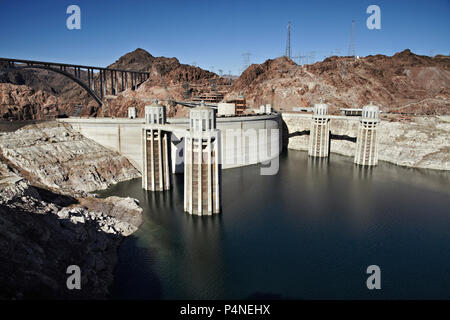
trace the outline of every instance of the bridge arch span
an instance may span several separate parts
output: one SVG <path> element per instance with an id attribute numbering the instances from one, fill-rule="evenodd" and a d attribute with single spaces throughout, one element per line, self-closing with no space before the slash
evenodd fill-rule
<path id="1" fill-rule="evenodd" d="M 79 85 L 86 91 L 90 94 L 99 105 L 100 107 L 102 104 L 102 99 L 87 85 L 81 80 L 70 73 L 60 69 L 54 68 L 48 66 L 30 65 L 28 66 L 15 66 L 14 68 L 10 68 L 10 70 L 14 70 L 31 69 L 31 68 L 38 69 L 43 69 L 52 71 L 63 75 L 67 77 Z"/>

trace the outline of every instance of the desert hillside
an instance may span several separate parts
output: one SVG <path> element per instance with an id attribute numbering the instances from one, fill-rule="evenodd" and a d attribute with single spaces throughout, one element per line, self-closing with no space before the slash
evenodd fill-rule
<path id="1" fill-rule="evenodd" d="M 431 57 L 415 55 L 407 49 L 391 57 L 382 55 L 370 56 L 358 59 L 350 57 L 331 57 L 311 65 L 299 66 L 288 58 L 282 57 L 259 64 L 252 65 L 235 81 L 231 90 L 227 97 L 232 97 L 242 93 L 246 96 L 247 103 L 255 107 L 261 104 L 270 103 L 277 109 L 289 112 L 294 107 L 304 107 L 311 106 L 322 98 L 326 102 L 330 104 L 332 112 L 337 112 L 338 108 L 349 107 L 359 107 L 372 101 L 380 105 L 382 110 L 386 111 L 419 114 L 448 114 L 450 110 L 450 56 L 441 56 Z"/>
<path id="2" fill-rule="evenodd" d="M 339 113 L 339 108 L 350 107 L 359 107 L 372 101 L 381 106 L 382 111 L 422 115 L 444 115 L 450 113 L 450 57 L 439 55 L 435 57 L 419 56 L 407 49 L 392 56 L 377 55 L 356 59 L 349 57 L 331 57 L 313 64 L 300 66 L 286 57 L 270 59 L 261 64 L 254 64 L 245 70 L 239 78 L 232 80 L 194 66 L 182 64 L 175 58 L 155 57 L 143 49 L 136 49 L 120 58 L 108 67 L 150 72 L 150 78 L 134 90 L 129 89 L 116 96 L 108 96 L 100 109 L 97 104 L 80 86 L 61 75 L 49 71 L 28 69 L 19 71 L 0 69 L 0 119 L 22 120 L 51 118 L 69 116 L 106 116 L 125 117 L 129 106 L 137 106 L 139 116 L 143 116 L 144 106 L 156 98 L 164 101 L 168 107 L 169 116 L 187 116 L 188 109 L 174 103 L 173 100 L 190 100 L 203 94 L 218 93 L 225 95 L 224 100 L 229 100 L 241 94 L 245 95 L 248 107 L 257 108 L 262 104 L 270 103 L 276 110 L 290 111 L 295 107 L 310 107 L 321 99 L 330 104 L 330 113 Z"/>

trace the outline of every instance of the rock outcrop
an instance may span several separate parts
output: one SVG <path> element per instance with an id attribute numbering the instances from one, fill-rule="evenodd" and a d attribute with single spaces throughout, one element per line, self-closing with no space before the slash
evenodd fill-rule
<path id="1" fill-rule="evenodd" d="M 45 122 L 24 127 L 14 132 L 0 134 L 0 153 L 15 166 L 26 172 L 25 176 L 34 182 L 49 188 L 70 194 L 88 192 L 106 188 L 112 184 L 141 176 L 140 174 L 124 156 L 109 150 L 72 129 L 68 124 L 56 122 Z"/>
<path id="2" fill-rule="evenodd" d="M 0 299 L 56 298 L 61 299 L 102 299 L 108 297 L 117 258 L 117 249 L 122 239 L 136 231 L 142 220 L 142 210 L 135 199 L 114 197 L 100 199 L 86 196 L 87 192 L 104 188 L 113 183 L 139 176 L 137 170 L 123 157 L 74 132 L 68 125 L 52 122 L 48 122 L 28 126 L 13 132 L 0 134 Z M 68 275 L 66 271 L 69 265 L 78 265 L 81 270 L 81 290 L 69 290 L 66 285 Z"/>
<path id="3" fill-rule="evenodd" d="M 26 85 L 17 85 L 5 83 L 0 83 L 0 116 L 2 119 L 13 120 L 42 119 L 46 116 L 54 113 L 56 107 L 57 99 L 55 96 L 41 90 L 37 91 Z"/>
<path id="4" fill-rule="evenodd" d="M 6 70 L 0 68 L 0 119 L 19 120 L 53 119 L 57 117 L 65 117 L 74 115 L 81 116 L 97 115 L 98 105 L 86 91 L 77 84 L 68 78 L 60 74 L 51 71 L 40 69 Z M 81 71 L 81 77 L 87 79 L 87 72 Z"/>
<path id="5" fill-rule="evenodd" d="M 83 199 L 79 201 L 72 197 L 55 193 L 49 190 L 31 186 L 27 180 L 4 163 L 0 162 L 0 299 L 52 299 L 103 299 L 108 297 L 110 284 L 112 284 L 114 268 L 117 261 L 117 249 L 122 238 L 137 230 L 142 221 L 142 210 L 133 199 L 117 199 L 113 197 L 105 199 Z M 68 277 L 67 268 L 72 265 L 80 266 L 81 274 L 81 290 L 69 290 L 66 283 Z"/>

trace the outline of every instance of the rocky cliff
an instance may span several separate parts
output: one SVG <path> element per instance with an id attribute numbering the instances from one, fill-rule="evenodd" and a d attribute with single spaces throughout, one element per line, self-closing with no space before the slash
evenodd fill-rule
<path id="1" fill-rule="evenodd" d="M 63 117 L 70 116 L 76 113 L 83 116 L 96 115 L 98 108 L 97 104 L 86 91 L 77 84 L 68 78 L 60 74 L 51 71 L 40 69 L 32 69 L 16 70 L 2 69 L 0 64 L 0 119 L 18 120 L 52 119 L 56 117 Z M 87 78 L 87 72 L 81 71 L 82 78 Z M 82 106 L 81 110 L 78 106 Z"/>
<path id="2" fill-rule="evenodd" d="M 390 121 L 387 117 L 378 124 L 377 132 L 379 160 L 385 161 L 403 166 L 419 168 L 450 170 L 450 116 L 422 116 L 415 117 L 410 121 Z M 332 117 L 330 124 L 331 139 L 330 152 L 354 157 L 355 153 L 357 132 L 359 123 L 358 118 L 342 117 Z M 284 113 L 282 117 L 287 127 L 289 140 L 288 149 L 308 151 L 309 132 L 311 128 L 311 115 L 302 114 Z"/>
<path id="3" fill-rule="evenodd" d="M 4 119 L 24 120 L 33 119 L 42 119 L 46 116 L 54 113 L 56 107 L 57 99 L 54 95 L 48 93 L 42 90 L 37 91 L 26 85 L 17 85 L 5 83 L 0 83 L 0 117 Z"/>
<path id="4" fill-rule="evenodd" d="M 141 176 L 140 174 L 125 157 L 109 150 L 72 129 L 68 124 L 56 122 L 45 122 L 24 127 L 14 132 L 0 134 L 0 153 L 14 165 L 24 171 L 27 176 L 31 176 L 34 182 L 39 183 L 47 188 L 52 188 L 61 192 L 75 193 L 92 191 L 106 188 L 112 184 Z"/>

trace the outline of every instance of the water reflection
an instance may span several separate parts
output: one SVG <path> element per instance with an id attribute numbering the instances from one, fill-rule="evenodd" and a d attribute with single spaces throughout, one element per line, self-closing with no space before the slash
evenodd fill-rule
<path id="1" fill-rule="evenodd" d="M 450 298 L 448 271 L 450 267 L 450 230 L 448 173 L 413 170 L 392 165 L 380 161 L 378 167 L 366 168 L 352 164 L 354 159 L 333 154 L 327 159 L 312 159 L 304 152 L 290 152 L 281 154 L 279 174 L 272 176 L 260 176 L 259 166 L 223 170 L 223 213 L 213 217 L 196 217 L 183 213 L 183 175 L 172 175 L 173 189 L 166 192 L 144 192 L 138 179 L 118 184 L 101 195 L 131 196 L 139 199 L 145 210 L 144 224 L 133 237 L 125 240 L 120 250 L 120 262 L 117 269 L 114 296 L 118 298 L 173 298 L 202 299 L 228 298 L 237 299 L 256 296 L 308 298 Z M 383 292 L 369 292 L 365 286 L 365 268 L 371 264 L 380 264 L 383 274 Z"/>

